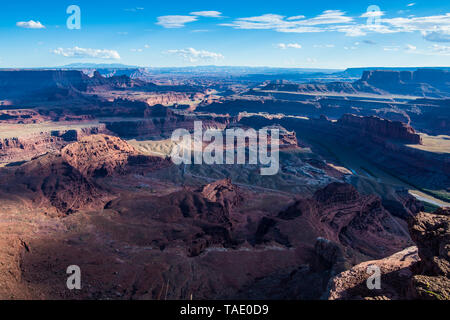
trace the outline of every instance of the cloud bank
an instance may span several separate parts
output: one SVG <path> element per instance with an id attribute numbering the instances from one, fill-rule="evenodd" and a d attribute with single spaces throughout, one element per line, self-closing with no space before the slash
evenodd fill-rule
<path id="1" fill-rule="evenodd" d="M 220 18 L 222 15 L 222 13 L 218 11 L 198 11 L 194 12 L 191 12 L 190 15 L 196 16 L 207 17 L 216 18 Z"/>
<path id="2" fill-rule="evenodd" d="M 197 62 L 203 62 L 216 61 L 224 58 L 223 54 L 211 52 L 204 50 L 197 50 L 193 48 L 188 48 L 186 49 L 185 49 L 168 50 L 167 53 L 177 55 L 188 61 L 192 63 Z"/>
<path id="3" fill-rule="evenodd" d="M 185 26 L 185 24 L 196 21 L 199 19 L 195 16 L 194 16 L 172 15 L 167 15 L 169 16 L 161 16 L 157 18 L 158 22 L 155 24 L 163 26 L 165 28 L 181 28 Z"/>
<path id="4" fill-rule="evenodd" d="M 300 44 L 296 43 L 291 43 L 287 44 L 283 43 L 279 43 L 278 45 L 277 43 L 277 48 L 283 49 L 283 50 L 291 48 L 296 49 L 300 49 L 303 47 Z"/>
<path id="5" fill-rule="evenodd" d="M 45 27 L 42 23 L 38 21 L 31 20 L 26 22 L 24 21 L 18 22 L 17 21 L 16 26 L 23 28 L 30 29 L 44 29 Z"/>
<path id="6" fill-rule="evenodd" d="M 83 48 L 77 47 L 71 48 L 60 48 L 53 50 L 53 53 L 59 55 L 66 57 L 87 58 L 118 60 L 121 58 L 118 52 L 114 50 L 100 49 Z"/>

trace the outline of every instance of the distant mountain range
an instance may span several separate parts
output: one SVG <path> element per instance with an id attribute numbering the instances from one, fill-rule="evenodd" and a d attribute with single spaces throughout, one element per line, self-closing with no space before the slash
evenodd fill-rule
<path id="1" fill-rule="evenodd" d="M 121 64 L 72 63 L 68 65 L 45 69 L 61 69 L 80 70 L 92 76 L 95 70 L 106 77 L 126 75 L 134 79 L 149 81 L 152 76 L 170 75 L 184 77 L 226 77 L 241 78 L 246 81 L 285 80 L 303 82 L 316 81 L 320 82 L 341 81 L 353 81 L 361 78 L 366 71 L 408 71 L 413 72 L 420 69 L 437 69 L 450 71 L 450 67 L 372 67 L 350 68 L 344 70 L 334 69 L 306 68 L 286 68 L 264 67 L 226 66 L 203 66 L 181 67 L 143 67 Z"/>
<path id="2" fill-rule="evenodd" d="M 272 74 L 283 73 L 333 73 L 343 71 L 339 69 L 329 69 L 307 68 L 286 68 L 264 67 L 229 66 L 215 66 L 213 65 L 209 66 L 175 67 L 144 67 L 120 64 L 105 64 L 83 63 L 75 63 L 58 67 L 48 68 L 45 69 L 140 69 L 149 71 L 172 72 L 183 72 L 188 73 L 192 72 L 199 73 L 214 73 L 218 72 L 223 73 L 233 73 L 238 74 L 259 73 Z"/>
<path id="3" fill-rule="evenodd" d="M 359 68 L 349 68 L 342 72 L 340 73 L 344 76 L 348 76 L 357 78 L 361 78 L 364 72 L 369 71 L 410 71 L 412 72 L 421 69 L 437 69 L 441 70 L 450 71 L 450 67 L 364 67 L 366 68 L 363 67 Z"/>
<path id="4" fill-rule="evenodd" d="M 354 82 L 339 81 L 326 83 L 322 83 L 318 82 L 302 84 L 294 83 L 287 81 L 277 81 L 269 83 L 260 89 L 267 92 L 275 91 L 284 92 L 328 94 L 349 94 L 354 95 L 362 93 L 366 93 L 378 95 L 397 95 L 423 97 L 446 98 L 450 97 L 450 73 L 448 70 L 434 69 L 400 70 L 402 71 L 388 69 L 382 70 L 364 70 L 360 79 Z"/>
<path id="5" fill-rule="evenodd" d="M 138 66 L 127 65 L 121 64 L 105 64 L 85 63 L 73 63 L 71 64 L 59 67 L 49 68 L 50 69 L 101 69 L 106 68 L 125 69 L 132 69 L 141 68 Z"/>
<path id="6" fill-rule="evenodd" d="M 161 78 L 182 77 L 186 79 L 195 79 L 199 81 L 176 86 L 172 88 L 170 85 L 158 86 L 151 81 L 160 75 L 152 69 L 127 69 L 111 68 L 81 69 L 75 68 L 71 69 L 21 70 L 0 70 L 0 97 L 4 98 L 31 96 L 35 94 L 49 98 L 55 96 L 75 96 L 92 88 L 101 88 L 109 90 L 121 88 L 140 88 L 149 91 L 190 91 L 192 86 L 199 86 L 203 88 L 210 86 L 204 79 L 210 79 L 219 81 L 231 81 L 237 83 L 246 81 L 252 84 L 265 84 L 252 93 L 265 92 L 288 92 L 314 94 L 331 94 L 356 95 L 361 93 L 379 95 L 396 95 L 420 97 L 446 98 L 450 97 L 450 68 L 436 69 L 420 69 L 412 71 L 403 69 L 401 71 L 386 69 L 366 70 L 362 69 L 346 70 L 347 75 L 316 73 L 305 74 L 281 69 L 267 69 L 262 68 L 261 73 L 238 74 L 225 76 L 219 72 L 201 74 L 202 70 L 214 70 L 215 66 L 180 76 L 176 71 L 163 73 Z M 352 81 L 351 75 L 362 72 L 362 76 Z M 285 73 L 277 74 L 275 70 L 281 70 Z M 225 67 L 217 67 L 222 70 L 231 70 Z"/>

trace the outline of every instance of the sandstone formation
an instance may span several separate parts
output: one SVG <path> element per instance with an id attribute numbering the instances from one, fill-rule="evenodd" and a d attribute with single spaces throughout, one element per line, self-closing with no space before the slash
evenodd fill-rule
<path id="1" fill-rule="evenodd" d="M 24 164 L 20 163 L 10 169 L 4 177 L 1 190 L 7 193 L 20 193 L 26 198 L 38 204 L 44 208 L 54 208 L 57 212 L 69 214 L 82 209 L 101 206 L 104 201 L 111 196 L 104 188 L 99 186 L 93 178 L 99 178 L 119 174 L 149 172 L 172 165 L 165 159 L 140 155 L 135 149 L 119 138 L 100 134 L 82 137 L 76 142 L 69 144 L 60 151 L 55 151 L 34 158 Z"/>
<path id="2" fill-rule="evenodd" d="M 421 137 L 409 126 L 404 124 L 371 117 L 361 117 L 353 115 L 347 115 L 342 120 L 332 121 L 325 116 L 317 119 L 301 119 L 289 117 L 284 117 L 273 119 L 267 116 L 258 116 L 244 117 L 239 121 L 243 125 L 259 128 L 277 123 L 290 130 L 295 131 L 299 141 L 306 140 L 306 145 L 312 146 L 319 153 L 332 161 L 340 161 L 340 156 L 336 156 L 334 149 L 340 154 L 340 148 L 354 154 L 358 158 L 362 158 L 369 165 L 362 165 L 359 174 L 374 178 L 378 175 L 367 171 L 372 166 L 388 174 L 407 182 L 411 185 L 420 186 L 424 189 L 433 190 L 446 190 L 450 184 L 450 170 L 448 152 L 430 152 L 414 147 L 412 143 L 421 142 Z M 346 164 L 349 166 L 358 166 L 357 162 Z M 383 201 L 393 199 L 387 199 L 383 196 Z"/>
<path id="3" fill-rule="evenodd" d="M 207 185 L 203 187 L 199 190 L 204 197 L 209 200 L 213 202 L 217 202 L 224 206 L 225 208 L 229 209 L 236 206 L 242 202 L 243 198 L 237 186 L 232 184 L 231 179 L 225 179 Z"/>
<path id="4" fill-rule="evenodd" d="M 299 200 L 276 217 L 263 219 L 258 228 L 256 239 L 258 243 L 273 241 L 286 245 L 293 245 L 304 237 L 292 228 L 296 225 L 300 226 L 301 221 L 308 221 L 317 235 L 351 249 L 360 255 L 382 258 L 395 252 L 411 243 L 406 228 L 406 224 L 396 219 L 382 207 L 381 199 L 375 196 L 361 196 L 352 185 L 337 183 L 332 183 L 324 189 L 317 191 L 313 198 Z"/>
<path id="5" fill-rule="evenodd" d="M 86 177 L 92 177 L 96 178 L 110 176 L 117 174 L 122 174 L 144 172 L 149 172 L 173 165 L 169 160 L 158 157 L 146 156 L 142 155 L 133 147 L 123 140 L 117 137 L 101 134 L 84 137 L 73 143 L 68 145 L 61 150 L 61 155 L 64 160 Z"/>
<path id="6" fill-rule="evenodd" d="M 149 233 L 148 237 L 153 238 L 150 242 L 158 247 L 167 248 L 175 246 L 181 241 L 186 248 L 185 254 L 191 257 L 197 256 L 204 252 L 208 247 L 215 245 L 230 248 L 238 243 L 232 239 L 231 232 L 232 223 L 231 218 L 232 211 L 242 200 L 242 196 L 238 187 L 232 184 L 230 180 L 226 179 L 206 185 L 197 190 L 184 189 L 161 197 L 151 196 L 135 198 L 129 198 L 114 200 L 106 205 L 105 209 L 116 210 L 128 221 L 140 221 L 156 232 L 153 236 Z"/>
<path id="7" fill-rule="evenodd" d="M 450 238 L 450 209 L 439 209 L 434 214 L 420 213 L 414 217 L 410 218 L 409 226 L 410 234 L 417 247 L 412 247 L 382 260 L 371 261 L 360 264 L 336 276 L 330 283 L 330 299 L 392 299 L 401 300 L 405 299 L 450 300 L 450 248 L 449 244 Z M 367 273 L 367 267 L 373 265 L 378 266 L 382 271 L 381 284 L 381 289 L 371 290 L 367 288 L 366 281 L 372 273 Z"/>
<path id="8" fill-rule="evenodd" d="M 343 272 L 339 274 L 330 281 L 329 288 L 329 294 L 324 297 L 331 300 L 386 300 L 390 299 L 395 300 L 400 300 L 405 299 L 408 289 L 409 284 L 413 275 L 410 269 L 419 259 L 417 248 L 413 246 L 383 259 L 364 262 L 355 266 L 349 270 Z M 370 267 L 375 266 L 380 269 L 382 275 L 381 280 L 381 290 L 375 289 L 372 290 L 368 288 L 367 281 L 373 274 Z"/>
<path id="9" fill-rule="evenodd" d="M 216 118 L 208 116 L 202 117 L 201 116 L 197 117 L 180 115 L 175 114 L 166 108 L 161 106 L 155 106 L 145 110 L 145 118 L 136 120 L 124 120 L 111 122 L 107 121 L 105 122 L 107 129 L 123 138 L 134 138 L 139 137 L 144 138 L 159 137 L 163 137 L 167 138 L 171 136 L 172 132 L 177 129 L 185 129 L 189 131 L 194 131 L 194 121 L 201 121 L 204 129 L 225 129 L 230 122 L 230 120 L 222 117 Z"/>
<path id="10" fill-rule="evenodd" d="M 45 121 L 45 120 L 49 120 L 48 117 L 42 116 L 37 111 L 29 109 L 30 110 L 0 110 L 0 123 L 2 124 L 6 123 L 11 124 L 28 124 L 41 123 Z"/>
<path id="11" fill-rule="evenodd" d="M 414 129 L 410 126 L 400 122 L 394 122 L 376 117 L 359 117 L 351 114 L 347 114 L 338 120 L 336 125 L 344 130 L 346 130 L 351 134 L 357 135 L 361 138 L 367 137 L 375 141 L 389 139 L 400 142 L 410 144 L 421 144 L 422 142 L 420 135 L 416 133 Z"/>
<path id="12" fill-rule="evenodd" d="M 121 189 L 121 196 L 113 198 L 103 190 L 101 178 L 87 177 L 58 156 L 46 156 L 25 165 L 14 171 L 24 196 L 44 199 L 65 213 L 76 213 L 59 222 L 74 231 L 58 234 L 58 240 L 47 239 L 45 235 L 24 240 L 28 249 L 21 250 L 19 274 L 28 284 L 27 289 L 46 297 L 93 299 L 103 297 L 118 299 L 161 299 L 161 294 L 171 299 L 187 299 L 193 293 L 197 299 L 212 298 L 292 298 L 317 299 L 323 295 L 330 277 L 348 268 L 351 263 L 408 243 L 408 239 L 398 234 L 390 216 L 369 197 L 360 196 L 349 186 L 335 184 L 318 192 L 314 198 L 297 202 L 286 209 L 268 216 L 254 209 L 245 209 L 250 201 L 267 201 L 267 195 L 254 193 L 236 186 L 228 179 L 214 182 L 198 188 L 186 187 L 161 195 L 153 195 L 142 190 L 137 194 Z M 58 278 L 65 275 L 62 267 L 74 258 L 83 267 L 85 288 L 75 295 L 59 285 Z M 368 219 L 368 235 L 367 242 L 358 236 L 358 229 L 367 227 L 360 225 Z M 380 247 L 390 241 L 390 249 L 367 250 L 369 240 Z M 39 280 L 43 277 L 53 280 L 54 286 L 42 286 Z M 75 145 L 72 149 L 83 155 L 90 148 Z M 104 146 L 108 143 L 99 135 L 97 142 Z M 131 177 L 121 176 L 125 187 Z M 97 211 L 102 199 L 104 204 L 102 211 Z M 1 187 L 0 192 L 15 192 Z M 389 231 L 379 229 L 389 225 Z M 90 208 L 93 213 L 85 213 Z"/>
<path id="13" fill-rule="evenodd" d="M 35 94 L 44 92 L 51 93 L 64 90 L 83 91 L 87 91 L 87 81 L 89 77 L 78 71 L 46 70 L 39 71 L 29 70 L 13 70 L 9 71 L 0 71 L 0 90 L 5 96 L 12 95 L 19 95 Z"/>
<path id="14" fill-rule="evenodd" d="M 48 154 L 35 159 L 13 171 L 11 175 L 7 175 L 2 182 L 0 186 L 0 190 L 4 193 L 9 194 L 17 194 L 25 199 L 30 200 L 37 206 L 51 213 L 54 209 L 56 214 L 61 213 L 66 214 L 70 214 L 80 209 L 97 208 L 101 205 L 102 201 L 106 200 L 108 195 L 99 185 L 85 177 L 76 169 L 63 160 L 61 156 Z"/>
<path id="15" fill-rule="evenodd" d="M 415 71 L 374 70 L 363 72 L 361 79 L 352 83 L 348 82 L 315 83 L 303 84 L 272 82 L 262 87 L 262 90 L 273 91 L 307 93 L 334 93 L 354 95 L 361 94 L 385 95 L 394 94 L 399 94 L 407 96 L 449 97 L 450 92 L 447 87 L 450 82 L 450 72 L 444 70 L 422 69 Z"/>
<path id="16" fill-rule="evenodd" d="M 96 125 L 87 125 L 84 127 L 74 129 L 50 130 L 40 131 L 38 128 L 29 133 L 20 131 L 20 127 L 11 127 L 11 131 L 16 131 L 18 136 L 14 138 L 14 133 L 9 132 L 5 134 L 8 137 L 0 138 L 0 164 L 4 163 L 9 164 L 19 163 L 24 161 L 28 161 L 33 158 L 50 152 L 59 152 L 59 150 L 68 144 L 89 135 L 108 132 L 104 126 L 106 125 L 98 124 Z"/>
<path id="17" fill-rule="evenodd" d="M 129 158 L 138 154 L 135 149 L 119 138 L 105 135 L 96 135 L 83 138 L 78 141 L 63 148 L 61 152 L 62 158 L 73 167 L 86 176 L 93 176 L 95 177 L 111 175 L 115 172 L 123 172 L 127 163 Z"/>
<path id="18" fill-rule="evenodd" d="M 361 79 L 361 83 L 366 83 L 370 85 L 381 89 L 391 93 L 418 95 L 439 96 L 443 94 L 449 94 L 448 85 L 450 82 L 450 72 L 442 70 L 424 69 L 420 69 L 416 71 L 365 71 Z"/>
<path id="19" fill-rule="evenodd" d="M 133 80 L 126 76 L 106 78 L 102 76 L 97 72 L 91 78 L 80 71 L 72 70 L 6 70 L 0 72 L 0 93 L 5 97 L 18 98 L 22 99 L 28 97 L 53 99 L 59 97 L 77 96 L 81 93 L 96 89 L 110 89 L 131 88 L 135 86 L 143 85 L 143 81 Z"/>
<path id="20" fill-rule="evenodd" d="M 253 75 L 216 80 L 216 76 L 156 75 L 150 70 L 119 70 L 107 68 L 88 72 L 61 70 L 0 70 L 0 167 L 0 208 L 0 298 L 15 299 L 306 299 L 448 299 L 449 246 L 447 209 L 431 215 L 422 213 L 424 206 L 409 194 L 408 182 L 444 196 L 450 181 L 449 160 L 445 153 L 423 151 L 421 133 L 444 134 L 448 128 L 448 99 L 432 99 L 427 97 L 448 97 L 448 72 L 421 70 L 414 72 L 368 72 L 357 82 L 292 83 L 284 81 L 262 82 L 277 76 Z M 172 146 L 168 140 L 175 129 L 194 130 L 194 121 L 203 121 L 203 129 L 280 129 L 280 172 L 274 176 L 260 176 L 256 165 L 174 165 L 165 155 Z M 83 286 L 81 291 L 67 291 L 67 265 L 78 264 L 83 270 Z M 382 274 L 382 291 L 370 291 L 365 284 L 368 266 L 379 264 Z M 163 157 L 145 156 L 159 152 Z"/>
<path id="21" fill-rule="evenodd" d="M 414 271 L 415 275 L 412 280 L 412 294 L 414 298 L 448 300 L 450 299 L 450 209 L 439 209 L 432 214 L 421 213 L 411 220 L 409 229 L 413 240 L 417 245 L 420 259 L 420 262 L 415 266 Z"/>

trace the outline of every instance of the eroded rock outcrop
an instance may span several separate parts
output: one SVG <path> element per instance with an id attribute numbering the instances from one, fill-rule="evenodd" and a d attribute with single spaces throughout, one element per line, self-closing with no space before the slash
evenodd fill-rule
<path id="1" fill-rule="evenodd" d="M 300 199 L 284 211 L 279 213 L 278 217 L 268 217 L 262 220 L 256 235 L 257 242 L 261 243 L 270 241 L 274 241 L 286 245 L 294 245 L 299 243 L 304 236 L 291 228 L 301 221 L 307 222 L 317 235 L 370 258 L 380 258 L 394 253 L 411 243 L 407 230 L 406 224 L 395 218 L 383 207 L 380 198 L 372 195 L 364 196 L 359 194 L 352 185 L 341 183 L 333 183 L 316 193 L 312 199 Z"/>
<path id="2" fill-rule="evenodd" d="M 107 198 L 109 194 L 93 181 L 85 177 L 75 168 L 70 165 L 59 155 L 48 154 L 38 158 L 16 169 L 12 174 L 5 177 L 3 182 L 0 187 L 4 193 L 18 194 L 43 208 L 56 209 L 56 213 L 70 214 L 80 209 L 99 208 Z"/>
<path id="3" fill-rule="evenodd" d="M 342 118 L 338 120 L 337 125 L 339 127 L 361 137 L 368 137 L 374 140 L 383 140 L 388 139 L 410 144 L 421 144 L 422 142 L 420 135 L 416 133 L 412 127 L 404 123 L 400 122 L 387 120 L 376 117 L 362 117 L 350 114 L 346 114 Z"/>
<path id="4" fill-rule="evenodd" d="M 166 248 L 176 246 L 181 242 L 186 249 L 186 253 L 190 257 L 198 256 L 211 246 L 215 245 L 229 248 L 236 244 L 231 235 L 232 224 L 231 217 L 233 208 L 241 202 L 242 198 L 239 188 L 232 184 L 230 180 L 224 179 L 204 186 L 196 190 L 187 188 L 161 197 L 151 196 L 113 200 L 105 206 L 105 209 L 114 210 L 129 221 L 134 221 L 149 224 L 149 230 L 156 230 L 147 236 L 153 238 L 150 242 L 156 246 Z"/>
<path id="5" fill-rule="evenodd" d="M 448 83 L 450 83 L 450 72 L 444 70 L 434 69 L 420 69 L 416 71 L 399 71 L 381 70 L 365 71 L 363 74 L 361 80 L 357 83 L 366 84 L 378 88 L 390 93 L 425 96 L 439 96 L 449 94 L 448 87 Z"/>
<path id="6" fill-rule="evenodd" d="M 116 137 L 101 134 L 82 137 L 76 142 L 69 144 L 60 151 L 55 151 L 39 156 L 24 164 L 19 163 L 4 173 L 3 182 L 0 186 L 2 191 L 8 194 L 20 194 L 26 199 L 38 204 L 45 208 L 55 209 L 59 213 L 69 214 L 81 209 L 98 208 L 103 206 L 105 201 L 111 197 L 106 188 L 100 186 L 96 179 L 117 174 L 141 174 L 172 165 L 167 159 L 141 155 L 132 147 L 122 140 Z M 76 139 L 76 137 L 69 135 L 66 139 Z"/>
<path id="7" fill-rule="evenodd" d="M 361 94 L 370 94 L 381 95 L 398 94 L 408 96 L 418 96 L 445 97 L 449 95 L 448 84 L 450 81 L 450 72 L 438 69 L 420 69 L 415 71 L 375 70 L 364 71 L 360 80 L 358 80 L 352 83 L 348 82 L 312 83 L 300 84 L 285 82 L 274 81 L 262 87 L 263 90 L 272 91 L 309 93 L 335 93 L 352 95 Z"/>
<path id="8" fill-rule="evenodd" d="M 450 300 L 450 209 L 438 209 L 434 214 L 421 213 L 411 220 L 409 229 L 411 234 L 412 239 L 417 243 L 419 255 L 421 260 L 413 269 L 415 274 L 412 280 L 412 293 L 413 297 L 421 299 L 427 299 Z"/>
<path id="9" fill-rule="evenodd" d="M 127 143 L 119 138 L 105 135 L 95 135 L 86 137 L 75 143 L 69 145 L 62 149 L 61 154 L 64 160 L 79 171 L 86 176 L 105 176 L 113 174 L 115 172 L 124 172 L 129 157 L 138 155 L 137 151 Z"/>
<path id="10" fill-rule="evenodd" d="M 162 158 L 140 155 L 136 149 L 118 137 L 100 134 L 101 135 L 93 135 L 85 137 L 74 143 L 68 145 L 61 150 L 62 157 L 65 161 L 78 170 L 86 177 L 103 177 L 110 176 L 114 174 L 125 174 L 141 167 L 142 170 L 151 171 L 172 165 L 168 160 Z"/>
<path id="11" fill-rule="evenodd" d="M 24 161 L 28 161 L 31 159 L 50 152 L 59 152 L 60 149 L 70 143 L 87 136 L 100 133 L 107 133 L 105 126 L 101 124 L 96 125 L 86 125 L 85 127 L 73 129 L 66 129 L 46 131 L 39 131 L 36 129 L 29 133 L 27 131 L 21 132 L 19 128 L 14 128 L 19 136 L 15 136 L 11 133 L 6 134 L 10 137 L 0 138 L 0 163 L 12 163 Z"/>
<path id="12" fill-rule="evenodd" d="M 209 200 L 213 202 L 217 202 L 227 208 L 231 208 L 236 206 L 242 202 L 243 198 L 238 187 L 232 183 L 231 179 L 227 178 L 229 179 L 220 180 L 213 183 L 207 185 L 203 187 L 199 190 L 204 197 Z"/>
<path id="13" fill-rule="evenodd" d="M 418 247 L 412 247 L 381 260 L 371 261 L 360 264 L 340 274 L 330 282 L 330 299 L 400 299 L 450 300 L 450 209 L 438 209 L 434 214 L 420 213 L 409 220 L 410 235 Z M 381 269 L 381 289 L 369 290 L 365 281 L 372 275 L 366 270 L 371 264 Z"/>
<path id="14" fill-rule="evenodd" d="M 411 267 L 419 261 L 418 248 L 413 246 L 380 260 L 374 260 L 361 263 L 331 279 L 328 290 L 329 292 L 325 298 L 332 300 L 383 300 L 394 299 L 392 300 L 404 299 L 408 295 L 409 285 L 413 275 Z M 381 275 L 380 281 L 381 289 L 370 289 L 367 285 L 367 281 L 374 273 L 375 268 L 379 268 Z"/>

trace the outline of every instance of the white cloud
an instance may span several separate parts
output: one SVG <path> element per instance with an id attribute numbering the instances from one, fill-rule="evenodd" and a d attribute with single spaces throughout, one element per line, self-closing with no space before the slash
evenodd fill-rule
<path id="1" fill-rule="evenodd" d="M 381 17 L 385 15 L 385 13 L 381 11 L 369 11 L 365 13 L 360 16 L 362 18 Z"/>
<path id="2" fill-rule="evenodd" d="M 283 27 L 287 27 L 289 24 L 289 22 L 285 22 L 283 16 L 272 14 L 266 14 L 261 16 L 244 18 L 240 18 L 231 23 L 227 24 L 222 24 L 222 26 L 227 26 L 232 27 L 236 29 L 277 29 Z"/>
<path id="3" fill-rule="evenodd" d="M 297 15 L 299 16 L 293 16 L 286 19 L 288 20 L 298 20 L 306 18 L 304 15 Z"/>
<path id="4" fill-rule="evenodd" d="M 342 32 L 346 34 L 346 36 L 353 37 L 357 37 L 366 35 L 366 33 L 361 26 L 355 25 L 352 25 L 348 26 L 341 26 L 337 27 L 332 31 L 337 31 Z"/>
<path id="5" fill-rule="evenodd" d="M 412 32 L 417 31 L 422 32 L 445 31 L 450 31 L 450 12 L 442 15 L 429 16 L 419 17 L 413 17 L 415 16 L 405 18 L 401 17 L 386 19 L 381 19 L 381 23 L 385 24 L 395 32 Z"/>
<path id="6" fill-rule="evenodd" d="M 432 50 L 432 53 L 436 55 L 446 55 L 444 56 L 450 55 L 450 46 L 438 45 L 436 44 L 429 48 L 433 49 Z"/>
<path id="7" fill-rule="evenodd" d="M 318 45 L 317 44 L 312 47 L 317 48 L 334 48 L 335 46 L 334 44 L 330 44 Z"/>
<path id="8" fill-rule="evenodd" d="M 410 3 L 406 6 L 409 7 L 411 7 L 416 5 L 416 3 Z"/>
<path id="9" fill-rule="evenodd" d="M 24 22 L 24 21 L 15 23 L 17 24 L 15 25 L 22 28 L 33 29 L 44 29 L 45 27 L 42 23 L 38 21 L 30 20 L 31 21 Z"/>
<path id="10" fill-rule="evenodd" d="M 72 48 L 60 48 L 53 50 L 53 53 L 59 55 L 66 57 L 88 58 L 105 59 L 110 59 L 117 60 L 121 59 L 121 58 L 118 52 L 114 50 L 100 49 L 83 48 L 77 47 Z"/>
<path id="11" fill-rule="evenodd" d="M 339 10 L 327 10 L 322 13 L 322 14 L 310 19 L 303 20 L 299 20 L 299 22 L 303 25 L 319 25 L 338 24 L 349 23 L 353 21 L 353 18 L 346 16 L 345 13 Z"/>
<path id="12" fill-rule="evenodd" d="M 422 32 L 422 34 L 425 40 L 432 42 L 450 42 L 450 30 L 444 30 L 440 31 Z"/>
<path id="13" fill-rule="evenodd" d="M 185 24 L 196 21 L 199 19 L 195 16 L 194 16 L 172 15 L 167 15 L 169 16 L 161 16 L 157 18 L 158 22 L 155 24 L 163 26 L 165 28 L 181 28 L 185 26 Z"/>
<path id="14" fill-rule="evenodd" d="M 144 48 L 131 48 L 130 51 L 133 52 L 138 52 L 140 53 L 144 51 L 144 49 L 149 49 L 150 47 L 150 45 L 146 44 L 142 47 Z"/>
<path id="15" fill-rule="evenodd" d="M 417 49 L 417 47 L 413 45 L 409 44 L 407 44 L 406 47 L 407 51 L 416 51 Z"/>
<path id="16" fill-rule="evenodd" d="M 385 13 L 380 11 L 375 11 L 364 13 L 358 17 L 359 21 L 363 18 L 379 18 L 379 23 L 375 24 L 359 23 L 353 18 L 338 10 L 328 10 L 315 17 L 309 19 L 302 15 L 287 17 L 276 14 L 266 14 L 259 16 L 238 18 L 230 23 L 225 23 L 220 25 L 237 29 L 256 30 L 272 30 L 285 33 L 302 33 L 325 32 L 341 32 L 351 37 L 356 37 L 363 36 L 369 33 L 392 34 L 390 33 L 421 32 L 426 40 L 438 42 L 446 42 L 450 41 L 450 13 L 431 16 L 416 17 L 416 16 L 385 18 Z"/>
<path id="17" fill-rule="evenodd" d="M 349 23 L 353 21 L 353 18 L 346 16 L 345 13 L 339 10 L 328 10 L 315 17 L 308 19 L 301 15 L 287 17 L 275 14 L 267 14 L 253 17 L 239 18 L 232 22 L 233 23 L 222 24 L 222 26 L 228 26 L 237 29 L 247 29 L 274 30 L 279 32 L 294 33 L 298 33 L 321 32 L 326 31 L 327 25 L 336 25 Z"/>
<path id="18" fill-rule="evenodd" d="M 433 45 L 428 47 L 427 49 L 423 50 L 418 50 L 415 46 L 411 45 L 407 45 L 406 48 L 405 52 L 407 53 L 423 55 L 430 56 L 450 56 L 450 46 L 448 46 L 435 44 Z"/>
<path id="19" fill-rule="evenodd" d="M 218 18 L 222 17 L 222 13 L 218 11 L 198 11 L 194 12 L 191 12 L 190 15 L 196 16 L 209 17 L 214 18 Z"/>
<path id="20" fill-rule="evenodd" d="M 124 10 L 126 11 L 131 12 L 135 12 L 142 11 L 146 8 L 140 7 L 136 7 L 134 8 L 128 8 Z"/>
<path id="21" fill-rule="evenodd" d="M 193 48 L 188 48 L 186 49 L 185 49 L 168 50 L 167 53 L 172 54 L 178 55 L 179 56 L 190 62 L 209 61 L 216 61 L 224 58 L 223 54 L 211 52 L 204 50 L 197 50 Z"/>
<path id="22" fill-rule="evenodd" d="M 288 43 L 290 44 L 279 43 L 278 45 L 277 43 L 277 48 L 283 49 L 284 50 L 290 48 L 296 49 L 300 49 L 303 47 L 300 44 L 296 43 Z"/>
<path id="23" fill-rule="evenodd" d="M 399 51 L 400 47 L 398 46 L 387 46 L 382 49 L 385 51 L 395 51 L 393 52 Z"/>

